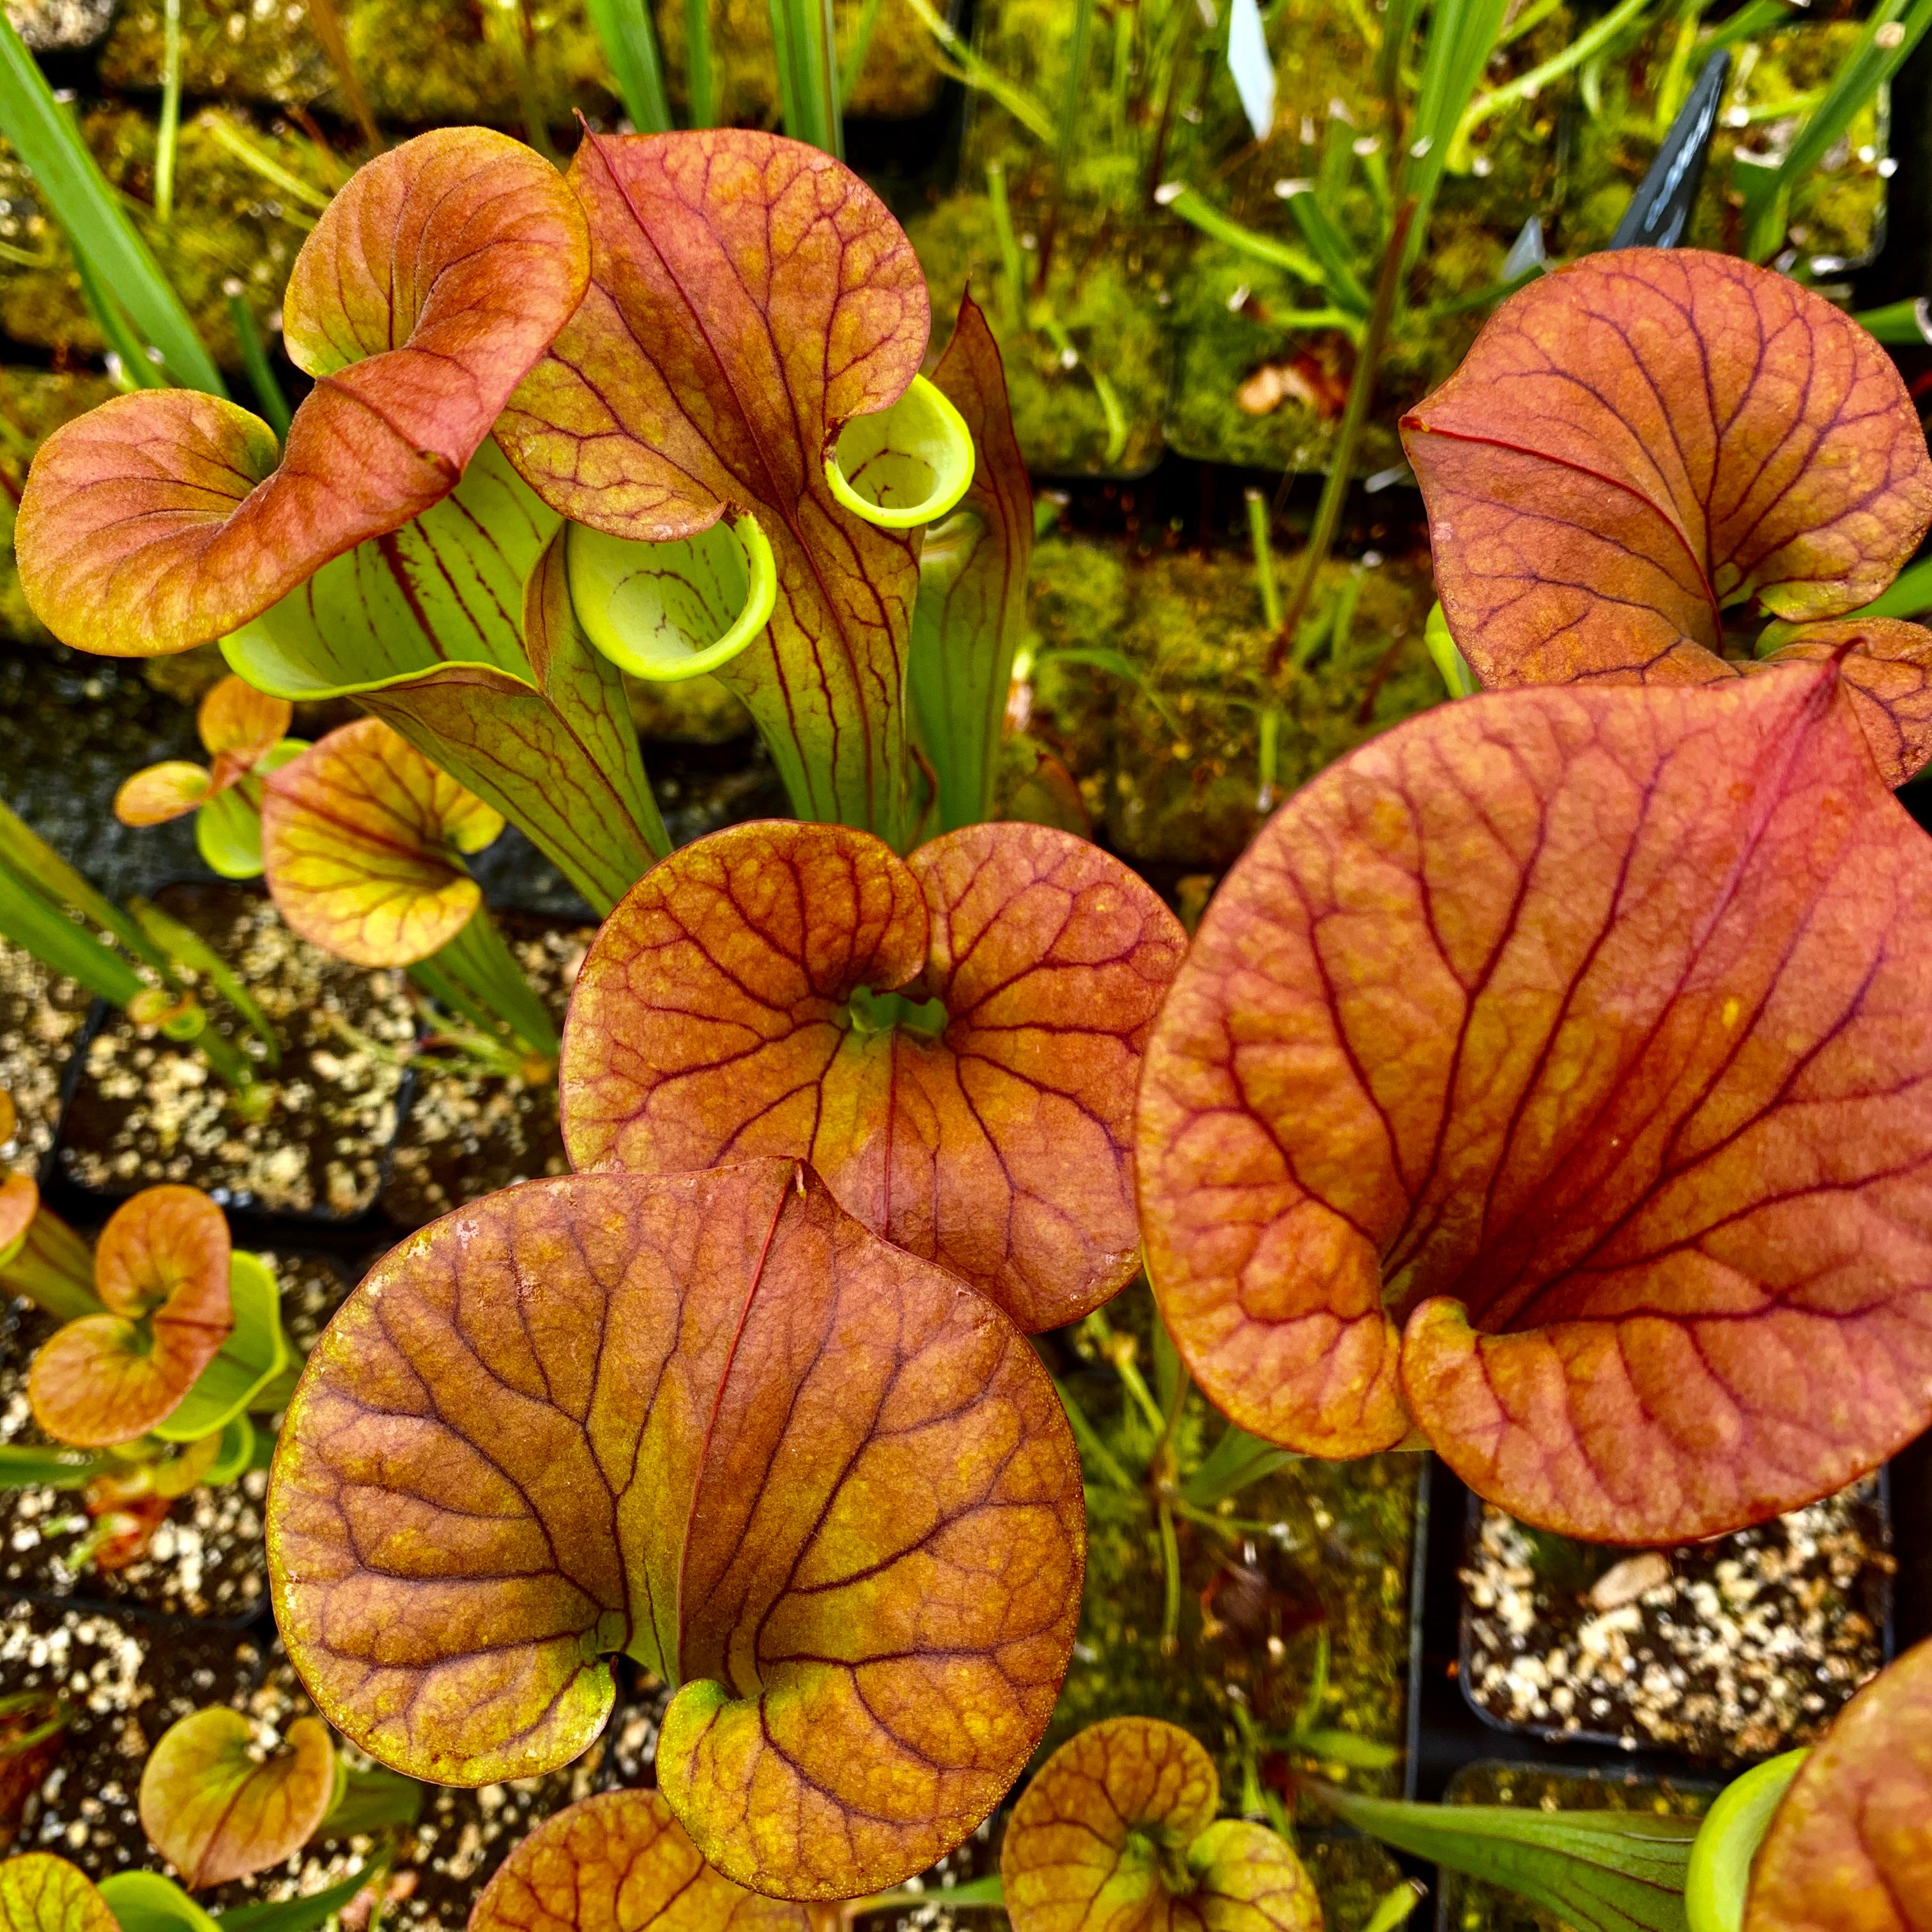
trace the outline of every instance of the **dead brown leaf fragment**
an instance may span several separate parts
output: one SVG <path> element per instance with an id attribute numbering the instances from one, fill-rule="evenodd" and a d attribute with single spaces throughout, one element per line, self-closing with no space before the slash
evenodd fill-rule
<path id="1" fill-rule="evenodd" d="M 1001 1853 L 1002 1891 L 1015 1932 L 1114 1932 L 1126 1925 L 1143 1932 L 1321 1932 L 1323 1916 L 1316 1888 L 1292 1849 L 1272 1830 L 1241 1820 L 1217 1820 L 1219 1782 L 1208 1753 L 1184 1730 L 1159 1720 L 1130 1716 L 1088 1726 L 1046 1762 L 1015 1807 Z"/>
<path id="2" fill-rule="evenodd" d="M 796 1162 L 754 1160 L 703 1174 L 584 1175 L 517 1186 L 436 1222 L 380 1262 L 312 1353 L 281 1432 L 267 1512 L 272 1590 L 289 1652 L 324 1713 L 358 1745 L 411 1775 L 476 1785 L 566 1764 L 597 1735 L 613 1696 L 606 1658 L 623 1649 L 681 1688 L 665 1718 L 657 1771 L 665 1796 L 710 1862 L 739 1884 L 788 1897 L 851 1898 L 920 1870 L 974 1829 L 1008 1787 L 1043 1730 L 1071 1650 L 1084 1550 L 1080 1467 L 1049 1378 L 1006 1318 L 960 1281 L 870 1235 Z"/>

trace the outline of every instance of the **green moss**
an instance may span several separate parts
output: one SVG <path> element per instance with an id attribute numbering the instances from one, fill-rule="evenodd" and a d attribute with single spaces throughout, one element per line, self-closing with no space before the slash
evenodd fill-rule
<path id="1" fill-rule="evenodd" d="M 1172 1647 L 1162 1646 L 1166 1574 L 1148 1492 L 1124 1492 L 1090 1456 L 1088 1578 L 1074 1658 L 1041 1751 L 1045 1755 L 1084 1726 L 1112 1714 L 1156 1715 L 1190 1730 L 1216 1758 L 1225 1809 L 1239 1810 L 1256 1778 L 1278 1792 L 1290 1768 L 1314 1771 L 1371 1792 L 1397 1790 L 1406 1730 L 1410 1613 L 1409 1578 L 1420 1459 L 1397 1454 L 1343 1462 L 1298 1460 L 1241 1490 L 1202 1522 L 1179 1522 L 1179 1626 Z M 1158 1438 L 1085 1329 L 1080 1345 L 1089 1362 L 1066 1386 L 1118 1465 L 1136 1478 L 1147 1471 Z M 1381 1767 L 1349 1766 L 1286 1744 L 1308 1701 L 1326 1648 L 1327 1682 L 1308 1724 L 1385 1748 Z M 1217 1439 L 1226 1424 L 1196 1390 L 1189 1394 L 1174 1443 L 1183 1480 Z M 1155 1312 L 1144 1282 L 1108 1306 L 1106 1319 L 1117 1337 L 1131 1334 L 1150 1378 Z M 1244 1715 L 1264 1740 L 1258 1755 L 1244 1742 Z"/>
<path id="2" fill-rule="evenodd" d="M 710 34 L 718 121 L 727 124 L 776 124 L 778 110 L 769 0 L 710 0 Z M 942 77 L 923 28 L 908 12 L 887 4 L 879 15 L 847 112 L 854 117 L 908 118 L 926 113 L 936 104 Z M 674 106 L 682 112 L 687 100 L 686 0 L 653 0 L 653 10 Z M 834 0 L 837 55 L 842 67 L 848 58 L 864 12 L 865 0 Z"/>
<path id="3" fill-rule="evenodd" d="M 182 0 L 182 86 L 190 98 L 214 96 L 266 103 L 320 101 L 336 85 L 334 72 L 308 26 L 306 9 L 299 0 L 264 6 L 222 4 L 222 0 Z M 124 8 L 100 58 L 100 77 L 109 88 L 158 88 L 160 84 L 163 34 L 162 9 L 157 0 L 135 0 Z"/>
<path id="4" fill-rule="evenodd" d="M 404 126 L 473 122 L 520 129 L 523 118 L 515 65 L 526 13 L 532 78 L 549 119 L 562 124 L 573 106 L 608 121 L 616 112 L 600 43 L 580 0 L 524 0 L 524 13 L 491 0 L 338 0 L 352 62 L 376 118 Z M 349 104 L 301 0 L 229 5 L 219 0 L 182 0 L 183 84 L 187 93 L 276 104 L 295 100 L 346 118 Z M 160 85 L 162 10 L 154 0 L 137 0 L 126 9 L 102 57 L 101 77 L 111 86 L 148 88 Z"/>
<path id="5" fill-rule="evenodd" d="M 709 675 L 678 681 L 656 682 L 625 676 L 624 682 L 632 718 L 640 737 L 647 741 L 717 744 L 749 735 L 754 728 L 743 703 L 718 678 Z"/>
<path id="6" fill-rule="evenodd" d="M 1338 330 L 1294 328 L 1287 319 L 1310 303 L 1294 279 L 1217 243 L 1203 243 L 1187 275 L 1180 278 L 1172 320 L 1178 346 L 1167 428 L 1169 442 L 1179 453 L 1201 459 L 1305 473 L 1325 472 L 1333 459 L 1334 437 L 1354 364 L 1354 349 Z M 1353 473 L 1365 476 L 1403 462 L 1396 424 L 1402 412 L 1448 376 L 1473 340 L 1484 318 L 1479 311 L 1438 320 L 1416 308 L 1398 320 L 1380 367 L 1376 408 L 1358 444 Z M 1492 285 L 1498 279 L 1507 244 L 1478 224 L 1451 213 L 1438 227 L 1444 230 L 1442 251 L 1432 258 L 1426 280 L 1432 299 Z"/>
<path id="7" fill-rule="evenodd" d="M 166 228 L 152 214 L 155 125 L 134 107 L 109 104 L 88 112 L 82 126 L 89 146 L 110 182 L 122 190 L 130 212 L 214 357 L 230 369 L 239 367 L 239 355 L 226 306 L 230 292 L 245 294 L 265 333 L 268 332 L 296 255 L 314 221 L 315 214 L 249 166 L 218 140 L 214 129 L 224 122 L 280 166 L 326 194 L 340 178 L 334 163 L 307 136 L 280 123 L 263 131 L 238 112 L 210 108 L 182 127 L 178 148 L 174 220 Z M 0 266 L 0 324 L 14 340 L 46 346 L 61 355 L 98 356 L 106 346 L 86 307 L 64 236 L 40 211 L 34 186 L 10 152 L 0 153 L 0 192 L 19 230 L 5 238 L 45 256 L 46 267 Z"/>
<path id="8" fill-rule="evenodd" d="M 1353 622 L 1340 656 L 1324 640 L 1303 670 L 1286 674 L 1277 700 L 1264 674 L 1271 645 L 1249 560 L 1232 554 L 1209 559 L 1178 553 L 1130 560 L 1093 544 L 1051 538 L 1037 549 L 1031 614 L 1041 653 L 1034 677 L 1030 728 L 1069 765 L 1110 846 L 1133 859 L 1220 869 L 1237 857 L 1264 817 L 1259 760 L 1260 712 L 1271 700 L 1282 704 L 1274 802 L 1374 732 L 1441 699 L 1442 688 L 1420 640 L 1431 592 L 1423 562 L 1358 567 L 1337 560 L 1324 566 L 1312 609 L 1330 611 L 1346 584 L 1359 586 Z M 1053 646 L 1118 647 L 1135 664 L 1152 692 L 1094 666 L 1053 661 Z M 1284 575 L 1294 568 L 1292 556 L 1278 562 Z"/>
<path id="9" fill-rule="evenodd" d="M 1604 246 L 1656 152 L 1661 133 L 1656 91 L 1663 83 L 1676 28 L 1667 20 L 1641 39 L 1628 58 L 1610 61 L 1602 68 L 1600 108 L 1591 112 L 1573 76 L 1550 88 L 1547 112 L 1516 127 L 1513 138 L 1554 160 L 1567 127 L 1569 162 L 1555 194 L 1544 199 L 1552 252 L 1576 256 Z M 1687 239 L 1692 245 L 1734 251 L 1742 242 L 1742 198 L 1736 186 L 1743 154 L 1781 155 L 1801 122 L 1804 98 L 1826 87 L 1854 46 L 1862 30 L 1855 22 L 1804 22 L 1734 46 L 1732 77 L 1724 116 L 1712 140 L 1706 178 Z M 1869 105 L 1856 117 L 1844 142 L 1798 184 L 1792 198 L 1788 239 L 1805 254 L 1856 258 L 1872 247 L 1883 196 L 1875 110 Z M 1483 148 L 1498 169 L 1485 188 L 1500 184 L 1510 146 L 1492 140 Z M 1794 101 L 1801 112 L 1780 116 L 1766 111 Z M 1743 127 L 1732 122 L 1739 111 L 1750 117 Z"/>
<path id="10" fill-rule="evenodd" d="M 49 644 L 52 638 L 26 606 L 14 565 L 12 542 L 16 508 L 28 465 L 40 442 L 56 428 L 106 399 L 115 391 L 105 378 L 92 374 L 10 368 L 0 370 L 0 637 L 11 643 Z"/>
<path id="11" fill-rule="evenodd" d="M 1138 473 L 1150 466 L 1162 450 L 1162 417 L 1169 382 L 1171 345 L 1160 313 L 1166 277 L 1138 231 L 1091 226 L 1085 231 L 1060 230 L 1045 304 L 1068 338 L 1078 359 L 1070 368 L 1045 326 L 1015 328 L 1001 272 L 990 203 L 982 194 L 958 194 L 909 224 L 908 232 L 926 274 L 933 304 L 935 349 L 948 339 L 962 294 L 968 289 L 986 312 L 1002 348 L 1016 431 L 1028 465 L 1036 474 Z M 1096 370 L 1109 382 L 1127 424 L 1124 445 L 1111 458 L 1106 410 L 1093 376 Z M 1028 260 L 1040 233 L 1034 196 L 1016 196 L 1015 224 Z"/>

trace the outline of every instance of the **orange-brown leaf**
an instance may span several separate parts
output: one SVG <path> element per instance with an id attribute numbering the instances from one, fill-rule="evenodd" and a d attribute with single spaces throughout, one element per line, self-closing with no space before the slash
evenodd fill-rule
<path id="1" fill-rule="evenodd" d="M 1610 1541 L 1671 1542 L 1738 1528 L 1826 1494 L 1874 1466 L 1932 1420 L 1932 848 L 1882 788 L 1833 667 L 1799 664 L 1706 688 L 1530 688 L 1431 711 L 1330 767 L 1276 815 L 1217 893 L 1150 1042 L 1140 1098 L 1138 1155 L 1150 1273 L 1175 1339 L 1212 1398 L 1250 1430 L 1306 1450 L 1346 1455 L 1394 1445 L 1416 1424 L 1471 1486 L 1527 1520 Z"/>
<path id="2" fill-rule="evenodd" d="M 1754 1862 L 1743 1932 L 1932 1932 L 1932 1641 L 1909 1651 L 1862 1690 L 1836 1718 L 1822 1742 L 1811 1752 L 1781 1801 Z"/>
<path id="3" fill-rule="evenodd" d="M 118 788 L 113 802 L 114 814 L 122 824 L 143 828 L 170 821 L 195 809 L 210 796 L 212 788 L 210 773 L 202 766 L 185 760 L 166 760 L 135 772 Z"/>
<path id="4" fill-rule="evenodd" d="M 219 680 L 204 696 L 197 711 L 197 729 L 202 744 L 214 760 L 211 778 L 214 790 L 224 790 L 249 771 L 288 733 L 292 718 L 293 706 L 286 700 L 259 692 L 238 676 L 230 675 Z"/>
<path id="5" fill-rule="evenodd" d="M 569 173 L 590 220 L 593 268 L 583 306 L 514 397 L 497 432 L 505 452 L 545 502 L 571 519 L 621 537 L 657 542 L 696 535 L 729 510 L 752 514 L 772 545 L 779 583 L 771 625 L 731 665 L 729 676 L 778 743 L 816 746 L 819 776 L 787 770 L 787 784 L 809 791 L 814 816 L 880 825 L 898 809 L 906 637 L 918 584 L 916 538 L 876 526 L 836 501 L 824 476 L 824 458 L 848 419 L 887 409 L 916 374 L 928 336 L 929 298 L 915 253 L 883 202 L 843 164 L 807 145 L 754 130 L 722 129 L 583 142 Z"/>
<path id="6" fill-rule="evenodd" d="M 514 1850 L 478 1898 L 468 1923 L 468 1932 L 809 1932 L 810 1919 L 802 1908 L 746 1891 L 707 1866 L 660 1792 L 652 1790 L 626 1790 L 599 1794 L 568 1807 L 543 1821 Z"/>
<path id="7" fill-rule="evenodd" d="M 1884 782 L 1894 788 L 1905 783 L 1932 758 L 1932 633 L 1920 626 L 1895 620 L 1858 619 L 1808 626 L 1765 662 L 1772 664 L 1835 659 Z"/>
<path id="8" fill-rule="evenodd" d="M 180 389 L 118 397 L 58 430 L 40 446 L 22 494 L 15 539 L 23 590 L 38 615 L 64 641 L 106 656 L 147 656 L 178 651 L 230 632 L 295 589 L 328 560 L 400 527 L 450 492 L 518 382 L 578 304 L 589 268 L 583 218 L 564 181 L 548 162 L 506 136 L 475 128 L 437 129 L 367 164 L 329 205 L 298 254 L 284 300 L 284 340 L 292 361 L 316 380 L 280 452 L 268 426 L 230 402 Z"/>
<path id="9" fill-rule="evenodd" d="M 1015 1932 L 1109 1932 L 1127 1924 L 1142 1932 L 1321 1932 L 1322 1914 L 1314 1886 L 1289 1846 L 1266 1828 L 1238 1820 L 1215 1822 L 1219 1783 L 1209 1754 L 1185 1730 L 1159 1720 L 1130 1716 L 1106 1720 L 1084 1729 L 1046 1762 L 1016 1805 L 1001 1852 L 1002 1893 Z"/>
<path id="10" fill-rule="evenodd" d="M 220 1349 L 233 1326 L 230 1289 L 230 1241 L 223 1212 L 205 1195 L 190 1186 L 165 1186 L 144 1190 L 118 1209 L 102 1231 L 94 1256 L 95 1290 L 108 1311 L 66 1323 L 37 1352 L 30 1370 L 28 1391 L 34 1418 L 55 1438 L 79 1447 L 103 1446 L 132 1440 L 165 1420 Z"/>
<path id="11" fill-rule="evenodd" d="M 1456 373 L 1404 420 L 1403 438 L 1428 506 L 1438 588 L 1454 638 L 1485 684 L 1559 682 L 1619 673 L 1672 682 L 1727 674 L 1717 658 L 1724 608 L 1750 601 L 1784 618 L 1810 621 L 1852 611 L 1887 586 L 1932 520 L 1932 464 L 1912 401 L 1886 352 L 1844 313 L 1780 274 L 1696 250 L 1635 250 L 1592 256 L 1536 281 L 1498 310 Z"/>
<path id="12" fill-rule="evenodd" d="M 119 1932 L 118 1924 L 100 1893 L 82 1872 L 62 1858 L 44 1852 L 31 1852 L 0 1862 L 0 1932 Z"/>
<path id="13" fill-rule="evenodd" d="M 270 1756 L 257 1756 L 248 1719 L 232 1708 L 220 1706 L 197 1711 L 172 1725 L 155 1745 L 141 1774 L 138 1803 L 142 1828 L 152 1844 L 176 1866 L 190 1891 L 224 1883 L 283 1862 L 306 1844 L 328 1810 L 334 1796 L 334 1753 L 328 1726 L 314 1718 L 300 1718 L 290 1726 L 285 1745 Z"/>
<path id="14" fill-rule="evenodd" d="M 1026 1341 L 993 1305 L 952 1276 L 876 1239 L 795 1162 L 762 1160 L 671 1178 L 585 1174 L 513 1186 L 434 1224 L 380 1262 L 312 1352 L 280 1434 L 267 1514 L 271 1577 L 278 1624 L 304 1682 L 337 1727 L 385 1762 L 417 1776 L 476 1785 L 556 1768 L 589 1744 L 612 1706 L 608 1655 L 622 1649 L 675 1684 L 656 1760 L 660 1787 L 707 1859 L 734 1881 L 778 1895 L 845 1898 L 898 1880 L 961 1842 L 1004 1794 L 1044 1730 L 1070 1652 L 1084 1550 L 1080 1467 L 1050 1382 Z"/>
<path id="15" fill-rule="evenodd" d="M 869 833 L 784 820 L 736 826 L 683 848 L 641 880 L 600 932 L 577 981 L 560 1075 L 565 1140 L 576 1167 L 670 1174 L 753 1154 L 808 1158 L 845 1208 L 885 1238 L 970 1280 L 1030 1331 L 1074 1319 L 1124 1286 L 1139 1264 L 1129 1148 L 1133 1088 L 1145 1036 L 1185 946 L 1182 931 L 1155 893 L 1112 857 L 1064 832 L 1015 824 L 974 826 L 945 836 L 902 861 Z M 910 1002 L 940 1001 L 937 1022 L 879 1025 L 873 996 L 904 988 Z"/>
<path id="16" fill-rule="evenodd" d="M 404 966 L 425 958 L 460 932 L 481 903 L 481 892 L 460 857 L 489 844 L 502 830 L 502 817 L 435 766 L 385 722 L 366 718 L 332 732 L 266 779 L 261 827 L 265 872 L 278 908 L 292 929 L 340 957 L 365 966 Z"/>
<path id="17" fill-rule="evenodd" d="M 31 1175 L 10 1172 L 0 1178 L 0 1257 L 4 1257 L 16 1243 L 22 1241 L 38 1212 L 39 1199 L 37 1184 Z"/>

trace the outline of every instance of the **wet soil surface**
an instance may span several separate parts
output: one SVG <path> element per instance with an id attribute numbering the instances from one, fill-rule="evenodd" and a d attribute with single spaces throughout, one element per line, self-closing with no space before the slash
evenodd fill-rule
<path id="1" fill-rule="evenodd" d="M 142 1763 L 168 1726 L 197 1708 L 224 1704 L 249 1717 L 258 1746 L 272 1750 L 297 1719 L 316 1714 L 278 1641 L 262 1629 L 224 1634 L 94 1606 L 20 1603 L 9 1606 L 0 1630 L 0 1675 L 11 1688 L 56 1691 L 65 1697 L 73 1715 L 59 1754 L 26 1803 L 16 1848 L 56 1850 L 97 1880 L 121 1869 L 166 1869 L 141 1830 L 136 1804 Z M 653 1742 L 665 1694 L 660 1685 L 626 1673 L 617 1708 L 604 1736 L 572 1766 L 548 1776 L 467 1790 L 425 1786 L 418 1823 L 400 1829 L 386 1924 L 459 1932 L 478 1894 L 512 1847 L 539 1820 L 573 1801 L 634 1778 L 640 1736 Z M 361 1868 L 382 1846 L 371 1837 L 316 1841 L 280 1867 L 199 1894 L 197 1902 L 213 1912 L 320 1889 Z M 368 1761 L 346 1751 L 352 1769 Z"/>
<path id="2" fill-rule="evenodd" d="M 384 1219 L 402 1229 L 417 1227 L 460 1204 L 524 1180 L 569 1171 L 558 1125 L 556 1085 L 554 1078 L 532 1082 L 446 1064 L 431 1051 L 417 1059 L 411 1105 L 398 1135 L 379 1204 Z M 577 974 L 596 926 L 511 913 L 492 915 L 560 1032 Z"/>
<path id="3" fill-rule="evenodd" d="M 111 898 L 149 892 L 169 879 L 201 873 L 190 817 L 146 830 L 123 826 L 112 817 L 112 800 L 120 784 L 136 770 L 167 758 L 205 762 L 191 706 L 152 687 L 138 664 L 95 657 L 63 648 L 0 644 L 0 797 Z"/>
<path id="4" fill-rule="evenodd" d="M 263 893 L 229 885 L 182 884 L 162 891 L 156 903 L 200 936 L 246 985 L 280 1040 L 280 1066 L 257 1076 L 266 1111 L 256 1120 L 239 1118 L 227 1088 L 191 1046 L 140 1035 L 124 1014 L 110 1011 L 91 1040 L 63 1129 L 59 1157 L 63 1175 L 88 1191 L 116 1198 L 162 1182 L 196 1184 L 227 1207 L 330 1220 L 352 1220 L 374 1202 L 396 1126 L 417 1024 L 415 1004 L 401 971 L 371 971 L 337 960 L 290 932 Z M 255 1056 L 260 1048 L 230 1008 L 200 988 L 215 1024 Z"/>
<path id="5" fill-rule="evenodd" d="M 258 1468 L 218 1488 L 197 1487 L 176 1502 L 142 1556 L 129 1566 L 107 1571 L 79 1561 L 76 1546 L 91 1527 L 80 1491 L 45 1486 L 0 1490 L 0 1590 L 102 1600 L 154 1612 L 232 1622 L 258 1613 L 267 1598 L 262 1527 L 267 1471 Z M 26 1380 L 34 1352 L 58 1324 L 28 1302 L 0 1304 L 0 1442 L 45 1444 L 28 1408 Z M 304 1354 L 350 1290 L 350 1278 L 329 1257 L 262 1251 L 281 1286 L 284 1327 L 293 1348 Z M 273 1429 L 270 1418 L 256 1418 L 260 1449 L 266 1451 Z"/>
<path id="6" fill-rule="evenodd" d="M 38 1172 L 54 1145 L 58 1124 L 64 1078 L 73 1050 L 87 1020 L 90 998 L 75 982 L 52 973 L 32 956 L 0 939 L 0 1088 L 11 1095 L 17 1116 L 13 1137 L 0 1143 L 0 1172 Z"/>
<path id="7" fill-rule="evenodd" d="M 1493 1506 L 1483 1507 L 1464 1569 L 1463 1681 L 1482 1714 L 1540 1736 L 1574 1738 L 1629 1749 L 1664 1745 L 1719 1764 L 1766 1755 L 1814 1742 L 1856 1690 L 1881 1667 L 1893 1564 L 1876 1478 L 1869 1478 L 1817 1504 L 1750 1530 L 1666 1552 L 1606 1550 L 1528 1529 Z"/>

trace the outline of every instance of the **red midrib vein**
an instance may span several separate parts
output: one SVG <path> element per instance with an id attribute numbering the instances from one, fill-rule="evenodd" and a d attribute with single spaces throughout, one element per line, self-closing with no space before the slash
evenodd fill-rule
<path id="1" fill-rule="evenodd" d="M 755 1294 L 761 1286 L 778 1225 L 803 1176 L 803 1163 L 795 1163 L 794 1175 L 781 1192 L 760 1246 L 721 1368 L 695 1466 L 685 1533 L 681 1544 L 677 1589 L 673 1606 L 674 1634 L 677 1654 L 664 1659 L 674 1674 L 675 1684 L 681 1687 L 683 1605 L 692 1530 L 712 1439 L 723 1401 Z"/>

